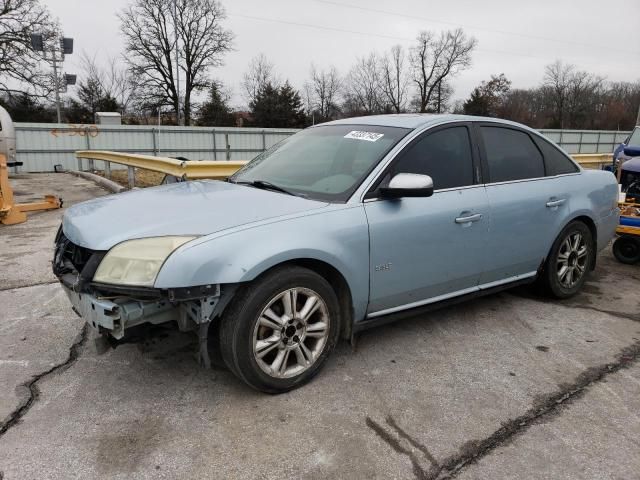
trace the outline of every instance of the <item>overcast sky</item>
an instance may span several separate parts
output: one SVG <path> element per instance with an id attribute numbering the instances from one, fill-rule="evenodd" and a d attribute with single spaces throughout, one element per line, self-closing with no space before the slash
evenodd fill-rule
<path id="1" fill-rule="evenodd" d="M 512 87 L 533 87 L 541 82 L 545 65 L 559 59 L 575 64 L 580 68 L 616 81 L 640 79 L 640 0 L 483 0 L 396 0 L 392 2 L 379 0 L 222 0 L 228 15 L 224 25 L 235 33 L 234 50 L 225 56 L 225 66 L 212 71 L 212 76 L 220 79 L 234 91 L 233 103 L 237 106 L 243 103 L 239 83 L 250 59 L 261 51 L 275 64 L 278 74 L 300 89 L 307 78 L 311 62 L 321 68 L 334 65 L 345 74 L 356 58 L 375 50 L 383 53 L 397 43 L 409 48 L 420 30 L 438 31 L 460 27 L 478 39 L 478 49 L 473 55 L 473 66 L 454 78 L 455 98 L 466 98 L 473 87 L 492 74 L 503 73 L 513 82 Z M 65 35 L 74 38 L 76 53 L 84 51 L 101 59 L 121 55 L 123 46 L 116 12 L 123 9 L 131 0 L 43 0 L 53 15 L 59 19 Z M 67 57 L 64 69 L 69 73 L 80 73 L 78 54 Z"/>

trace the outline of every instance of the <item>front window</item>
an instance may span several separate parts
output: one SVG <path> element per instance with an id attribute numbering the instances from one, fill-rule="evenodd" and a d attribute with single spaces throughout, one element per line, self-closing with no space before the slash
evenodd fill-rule
<path id="1" fill-rule="evenodd" d="M 636 127 L 632 133 L 627 143 L 628 146 L 640 146 L 640 127 Z"/>
<path id="2" fill-rule="evenodd" d="M 347 200 L 365 178 L 378 163 L 410 130 L 403 128 L 362 125 L 325 125 L 304 130 L 288 138 L 257 156 L 228 180 L 232 182 L 259 185 L 270 185 L 307 198 L 330 201 L 343 202 Z"/>
<path id="3" fill-rule="evenodd" d="M 473 163 L 471 145 L 467 126 L 457 126 L 443 129 L 426 135 L 405 150 L 391 172 L 393 176 L 399 173 L 412 173 L 428 175 L 432 178 L 435 190 L 467 186 L 474 184 Z"/>

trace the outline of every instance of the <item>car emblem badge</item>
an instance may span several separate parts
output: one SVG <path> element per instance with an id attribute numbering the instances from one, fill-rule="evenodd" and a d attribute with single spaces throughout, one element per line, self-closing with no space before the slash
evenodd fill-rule
<path id="1" fill-rule="evenodd" d="M 375 266 L 375 271 L 378 272 L 384 271 L 388 271 L 391 269 L 392 265 L 392 263 L 390 262 L 384 264 L 378 265 Z"/>

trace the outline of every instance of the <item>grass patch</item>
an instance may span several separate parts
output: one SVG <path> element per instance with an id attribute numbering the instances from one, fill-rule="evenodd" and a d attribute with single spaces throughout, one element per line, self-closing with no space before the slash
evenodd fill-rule
<path id="1" fill-rule="evenodd" d="M 135 169 L 135 186 L 143 188 L 160 185 L 165 177 L 165 173 L 156 172 L 144 169 Z M 123 186 L 128 187 L 128 173 L 127 169 L 111 170 L 111 180 Z M 93 173 L 105 177 L 105 172 L 102 170 L 97 170 Z"/>

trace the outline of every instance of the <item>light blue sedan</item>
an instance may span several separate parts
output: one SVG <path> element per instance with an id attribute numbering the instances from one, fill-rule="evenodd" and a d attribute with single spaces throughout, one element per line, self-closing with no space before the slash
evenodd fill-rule
<path id="1" fill-rule="evenodd" d="M 287 391 L 309 381 L 319 370 L 340 338 L 349 338 L 372 326 L 526 282 L 538 281 L 553 297 L 564 298 L 576 294 L 595 265 L 596 253 L 610 242 L 618 222 L 617 183 L 611 172 L 583 170 L 566 153 L 533 130 L 515 123 L 479 117 L 407 114 L 344 119 L 306 129 L 261 154 L 226 181 L 184 182 L 99 198 L 67 209 L 56 242 L 54 269 L 78 314 L 105 337 L 117 341 L 139 324 L 176 322 L 180 329 L 198 332 L 200 360 L 207 366 L 212 349 L 220 353 L 226 366 L 251 387 L 270 393 Z"/>

